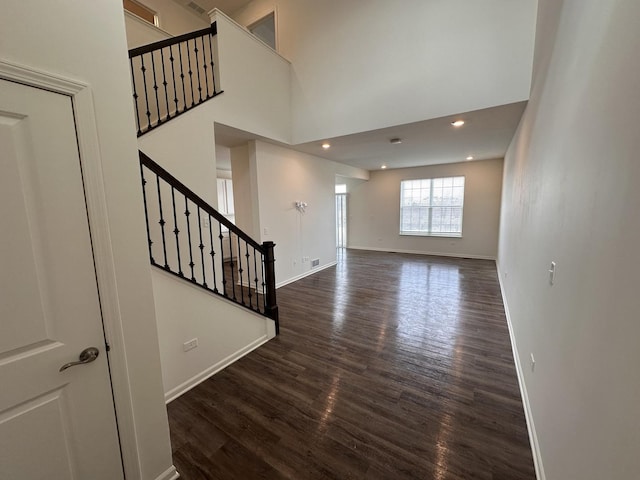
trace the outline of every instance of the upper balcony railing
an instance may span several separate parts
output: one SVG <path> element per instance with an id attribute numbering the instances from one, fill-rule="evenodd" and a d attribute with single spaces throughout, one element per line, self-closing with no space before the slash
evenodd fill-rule
<path id="1" fill-rule="evenodd" d="M 196 106 L 222 93 L 218 88 L 215 60 L 217 27 L 215 22 L 208 28 L 129 50 L 129 54 L 138 137 Z"/>

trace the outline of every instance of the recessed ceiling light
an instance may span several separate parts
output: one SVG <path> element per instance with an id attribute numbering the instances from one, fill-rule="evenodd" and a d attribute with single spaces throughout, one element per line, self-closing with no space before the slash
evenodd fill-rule
<path id="1" fill-rule="evenodd" d="M 388 167 L 386 165 L 382 165 L 381 168 L 381 169 L 385 169 Z"/>
<path id="2" fill-rule="evenodd" d="M 402 143 L 402 139 L 400 138 L 392 138 L 388 141 L 390 141 L 390 143 L 396 145 L 396 144 L 400 144 Z"/>
<path id="3" fill-rule="evenodd" d="M 464 125 L 465 123 L 465 121 L 463 120 L 457 120 L 451 123 L 452 126 L 456 127 L 460 127 Z"/>
<path id="4" fill-rule="evenodd" d="M 322 148 L 325 149 L 325 150 L 330 148 L 332 146 L 327 142 L 326 142 L 322 144 Z"/>
<path id="5" fill-rule="evenodd" d="M 472 160 L 475 158 L 472 156 L 468 156 L 467 155 L 466 160 Z"/>

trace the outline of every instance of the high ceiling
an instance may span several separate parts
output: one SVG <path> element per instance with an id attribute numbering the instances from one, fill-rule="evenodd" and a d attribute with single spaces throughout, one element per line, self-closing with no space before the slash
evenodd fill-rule
<path id="1" fill-rule="evenodd" d="M 521 117 L 527 102 L 519 102 L 455 115 L 332 138 L 328 138 L 297 145 L 284 145 L 295 150 L 349 165 L 371 170 L 379 170 L 383 164 L 388 168 L 399 168 L 466 161 L 468 157 L 478 160 L 504 157 Z M 222 125 L 216 125 L 216 144 L 232 147 L 245 143 L 249 140 L 259 138 L 252 134 Z M 175 0 L 186 5 L 192 1 L 207 11 L 217 8 L 229 15 L 247 5 L 251 0 Z M 466 120 L 462 128 L 452 128 L 451 122 L 458 119 Z M 401 138 L 402 144 L 390 144 L 391 138 Z M 332 145 L 327 151 L 321 147 L 324 140 Z"/>
<path id="2" fill-rule="evenodd" d="M 504 156 L 517 127 L 527 102 L 520 102 L 451 116 L 333 138 L 325 139 L 332 147 L 326 150 L 322 148 L 323 140 L 288 147 L 298 151 L 368 170 L 379 170 L 383 164 L 388 168 L 401 168 L 466 161 L 467 157 L 472 156 L 474 160 L 500 158 Z M 227 126 L 215 125 L 216 144 L 232 147 L 240 145 L 259 137 Z M 452 127 L 451 122 L 459 119 L 465 120 L 465 125 L 459 128 Z M 401 138 L 402 144 L 390 144 L 391 138 Z"/>
<path id="3" fill-rule="evenodd" d="M 183 5 L 187 5 L 192 2 L 201 7 L 206 13 L 216 8 L 228 15 L 232 14 L 252 1 L 250 0 L 174 0 Z"/>

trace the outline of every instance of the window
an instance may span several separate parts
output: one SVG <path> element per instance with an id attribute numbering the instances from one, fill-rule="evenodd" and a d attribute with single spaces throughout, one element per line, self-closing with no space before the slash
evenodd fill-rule
<path id="1" fill-rule="evenodd" d="M 275 12 L 271 12 L 246 28 L 250 31 L 250 32 L 269 46 L 274 50 L 276 50 L 276 35 L 275 16 Z"/>
<path id="2" fill-rule="evenodd" d="M 157 27 L 158 25 L 158 20 L 157 16 L 155 12 L 144 5 L 136 1 L 132 0 L 123 0 L 123 5 L 124 9 L 144 20 L 153 25 Z"/>
<path id="3" fill-rule="evenodd" d="M 462 224 L 465 176 L 412 180 L 401 181 L 400 228 L 400 235 L 408 235 L 462 237 Z"/>
<path id="4" fill-rule="evenodd" d="M 335 187 L 335 193 L 338 194 L 346 194 L 347 192 L 347 188 L 346 184 L 336 184 Z"/>

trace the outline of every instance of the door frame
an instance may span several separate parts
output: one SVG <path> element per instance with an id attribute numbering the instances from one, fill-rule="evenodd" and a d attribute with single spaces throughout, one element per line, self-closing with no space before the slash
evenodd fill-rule
<path id="1" fill-rule="evenodd" d="M 72 103 L 90 233 L 93 258 L 95 266 L 98 292 L 106 341 L 110 348 L 108 355 L 108 364 L 114 401 L 116 421 L 124 471 L 126 478 L 138 478 L 140 474 L 140 459 L 137 445 L 129 376 L 127 366 L 124 341 L 124 332 L 120 313 L 113 253 L 111 247 L 111 235 L 108 221 L 106 197 L 102 172 L 102 161 L 99 148 L 98 134 L 91 87 L 86 83 L 32 68 L 27 66 L 0 60 L 0 78 L 68 96 Z"/>

